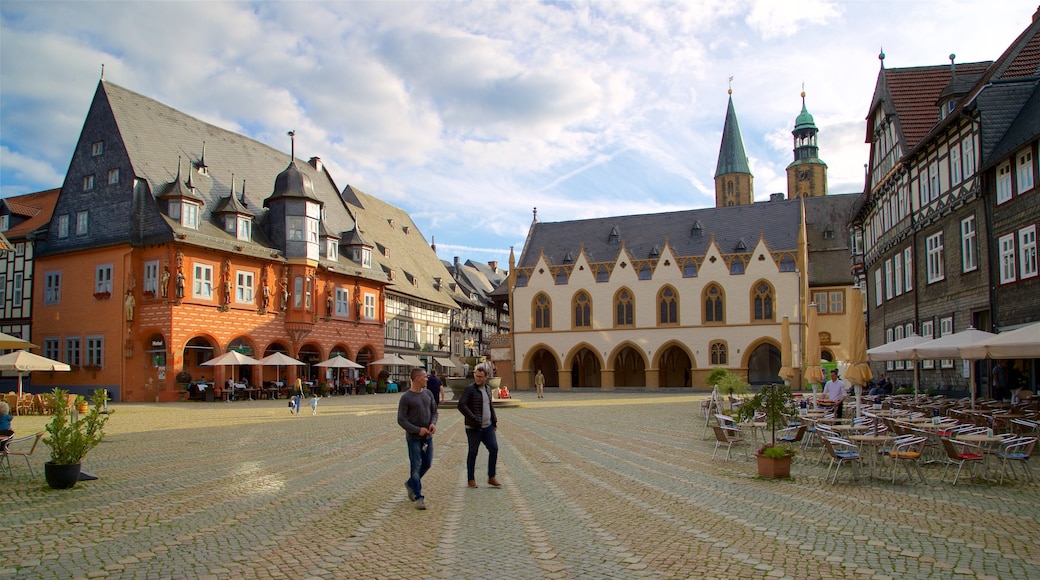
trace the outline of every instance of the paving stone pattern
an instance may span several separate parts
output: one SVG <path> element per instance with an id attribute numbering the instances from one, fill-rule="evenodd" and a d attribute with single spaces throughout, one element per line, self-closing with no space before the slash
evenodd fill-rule
<path id="1" fill-rule="evenodd" d="M 414 579 L 843 578 L 1039 578 L 1040 570 L 1040 486 L 1020 480 L 1002 485 L 963 481 L 955 487 L 937 482 L 941 468 L 925 467 L 929 483 L 909 482 L 901 472 L 895 485 L 876 479 L 855 480 L 843 469 L 837 485 L 829 485 L 815 450 L 796 458 L 791 482 L 757 480 L 753 461 L 710 459 L 713 446 L 698 410 L 701 397 L 684 393 L 555 392 L 500 411 L 498 489 L 486 485 L 486 451 L 478 456 L 477 489 L 466 488 L 464 425 L 450 401 L 444 408 L 435 442 L 435 465 L 423 480 L 428 510 L 418 512 L 406 498 L 407 452 L 396 418 L 397 394 L 322 399 L 317 415 L 290 416 L 283 400 L 222 403 L 116 404 L 105 441 L 88 456 L 83 468 L 101 477 L 66 491 L 51 491 L 42 480 L 45 447 L 33 459 L 40 476 L 31 481 L 23 463 L 13 462 L 13 474 L 0 477 L 4 492 L 0 578 L 301 578 Z M 23 435 L 43 427 L 45 417 L 16 417 L 14 427 Z"/>

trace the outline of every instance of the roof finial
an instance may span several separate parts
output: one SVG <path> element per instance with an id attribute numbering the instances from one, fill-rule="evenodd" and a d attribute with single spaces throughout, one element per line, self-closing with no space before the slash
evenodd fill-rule
<path id="1" fill-rule="evenodd" d="M 949 55 L 949 59 L 951 63 L 951 76 L 955 78 L 956 76 L 956 69 L 955 60 L 956 56 L 953 52 Z"/>
<path id="2" fill-rule="evenodd" d="M 533 210 L 533 221 L 536 222 L 537 222 L 537 207 L 534 207 Z"/>
<path id="3" fill-rule="evenodd" d="M 291 161 L 295 159 L 295 130 L 291 130 L 287 133 L 291 140 Z"/>
<path id="4" fill-rule="evenodd" d="M 235 177 L 233 171 L 231 174 L 231 182 L 229 194 L 229 197 L 233 197 L 234 189 Z"/>
<path id="5" fill-rule="evenodd" d="M 102 82 L 105 78 L 104 73 L 104 63 L 102 63 L 101 66 L 101 78 Z"/>
<path id="6" fill-rule="evenodd" d="M 805 99 L 806 95 L 805 88 L 805 83 L 803 79 L 801 86 L 802 90 L 801 92 L 801 96 L 803 100 L 803 108 L 805 105 Z"/>
<path id="7" fill-rule="evenodd" d="M 881 68 L 884 69 L 884 60 L 886 55 L 885 54 L 883 50 L 883 47 L 881 47 L 880 52 L 878 57 L 881 64 Z"/>
<path id="8" fill-rule="evenodd" d="M 246 181 L 247 180 L 243 179 L 240 200 L 243 204 L 246 204 Z"/>
<path id="9" fill-rule="evenodd" d="M 728 94 L 732 96 L 733 91 L 732 90 L 732 81 L 734 80 L 734 76 L 729 76 L 729 81 Z"/>

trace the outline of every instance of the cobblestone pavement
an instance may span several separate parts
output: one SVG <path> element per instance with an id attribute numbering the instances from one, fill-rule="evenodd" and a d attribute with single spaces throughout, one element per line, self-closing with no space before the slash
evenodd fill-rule
<path id="1" fill-rule="evenodd" d="M 65 491 L 51 491 L 41 479 L 46 447 L 35 454 L 36 480 L 15 460 L 12 475 L 0 476 L 4 492 L 0 578 L 356 578 L 361 579 L 594 578 L 1040 578 L 1040 485 L 1021 481 L 1001 485 L 962 481 L 957 487 L 937 482 L 941 468 L 926 466 L 927 484 L 864 478 L 857 483 L 843 470 L 836 485 L 829 485 L 815 449 L 796 458 L 792 481 L 759 481 L 752 461 L 711 459 L 714 442 L 707 438 L 697 396 L 678 393 L 549 392 L 544 400 L 522 391 L 523 406 L 499 410 L 499 489 L 486 486 L 486 452 L 478 457 L 478 490 L 465 487 L 465 427 L 451 403 L 443 409 L 435 444 L 435 464 L 423 481 L 429 510 L 417 511 L 406 499 L 407 455 L 393 394 L 322 399 L 317 416 L 290 416 L 284 400 L 222 403 L 116 404 L 105 441 L 88 456 L 83 468 L 101 477 Z M 29 416 L 13 420 L 20 435 L 42 427 L 46 418 Z"/>

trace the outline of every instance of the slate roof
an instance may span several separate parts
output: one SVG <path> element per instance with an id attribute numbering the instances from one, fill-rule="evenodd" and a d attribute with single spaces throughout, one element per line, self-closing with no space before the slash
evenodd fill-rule
<path id="1" fill-rule="evenodd" d="M 771 251 L 796 251 L 801 217 L 800 200 L 761 201 L 753 204 L 659 213 L 599 218 L 560 222 L 534 222 L 516 268 L 533 267 L 543 251 L 550 265 L 563 264 L 568 253 L 576 259 L 583 247 L 590 262 L 612 262 L 616 260 L 623 245 L 633 259 L 648 259 L 654 247 L 663 249 L 666 241 L 677 256 L 703 256 L 713 238 L 723 253 L 750 253 L 761 236 Z M 612 230 L 616 230 L 620 241 L 614 244 L 608 239 Z M 692 231 L 695 222 L 700 222 L 703 228 L 699 236 Z M 736 250 L 740 242 L 747 246 L 745 251 Z"/>
<path id="2" fill-rule="evenodd" d="M 851 251 L 849 247 L 849 226 L 865 194 L 861 193 L 852 194 L 835 194 L 805 198 L 806 239 L 809 256 L 808 261 L 809 286 L 852 285 L 855 281 L 851 269 Z M 825 234 L 829 229 L 831 233 L 830 238 Z"/>
<path id="3" fill-rule="evenodd" d="M 30 233 L 48 225 L 59 194 L 61 190 L 57 188 L 49 190 L 0 199 L 0 213 L 9 213 L 9 228 L 4 235 L 9 239 L 15 239 L 24 238 Z"/>

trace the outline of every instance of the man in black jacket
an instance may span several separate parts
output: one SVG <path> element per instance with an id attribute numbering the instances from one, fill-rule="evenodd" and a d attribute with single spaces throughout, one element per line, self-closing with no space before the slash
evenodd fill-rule
<path id="1" fill-rule="evenodd" d="M 495 477 L 498 449 L 497 439 L 495 433 L 497 426 L 497 418 L 491 401 L 492 397 L 487 381 L 487 372 L 479 366 L 474 372 L 475 382 L 468 386 L 459 399 L 458 408 L 465 418 L 465 425 L 468 442 L 467 466 L 468 486 L 472 488 L 478 487 L 475 480 L 475 466 L 480 444 L 483 443 L 489 453 L 488 466 L 488 484 L 497 487 L 501 486 Z"/>

